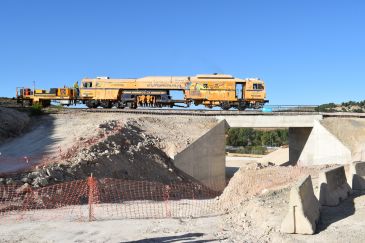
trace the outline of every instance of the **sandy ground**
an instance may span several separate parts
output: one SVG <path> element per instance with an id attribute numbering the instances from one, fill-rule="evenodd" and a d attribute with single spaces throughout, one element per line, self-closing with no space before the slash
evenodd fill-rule
<path id="1" fill-rule="evenodd" d="M 65 221 L 49 222 L 23 222 L 0 224 L 0 241 L 3 242 L 95 242 L 189 242 L 216 242 L 220 240 L 217 231 L 221 230 L 219 224 L 219 218 L 213 217 L 190 219 L 170 219 L 138 220 L 118 220 L 87 222 L 69 222 Z"/>
<path id="2" fill-rule="evenodd" d="M 277 165 L 281 165 L 287 163 L 289 160 L 289 149 L 287 148 L 280 148 L 262 157 L 254 157 L 252 156 L 248 157 L 230 156 L 226 156 L 226 174 L 228 178 L 231 178 L 239 169 L 243 167 L 245 169 L 254 169 L 259 168 L 262 166 L 266 166 L 270 163 Z"/>
<path id="3" fill-rule="evenodd" d="M 226 157 L 226 175 L 228 178 L 232 178 L 237 171 L 242 167 L 254 167 L 256 166 L 259 159 L 260 158 L 248 157 L 239 157 L 233 156 L 235 157 L 227 156 Z"/>
<path id="4" fill-rule="evenodd" d="M 266 164 L 270 162 L 276 165 L 282 165 L 289 162 L 289 148 L 280 148 L 276 150 L 267 155 L 262 158 L 258 160 L 258 162 Z"/>
<path id="5" fill-rule="evenodd" d="M 251 198 L 243 201 L 232 208 L 228 214 L 218 216 L 195 218 L 174 219 L 170 218 L 162 219 L 138 219 L 98 220 L 90 223 L 83 220 L 71 220 L 64 218 L 54 218 L 47 220 L 30 220 L 26 218 L 15 220 L 2 217 L 0 221 L 0 242 L 7 242 L 364 242 L 365 238 L 365 223 L 363 219 L 365 215 L 365 196 L 356 195 L 344 201 L 337 207 L 322 207 L 321 218 L 317 233 L 313 235 L 305 235 L 283 234 L 279 231 L 280 225 L 287 211 L 290 187 L 284 187 L 279 189 L 272 189 Z"/>

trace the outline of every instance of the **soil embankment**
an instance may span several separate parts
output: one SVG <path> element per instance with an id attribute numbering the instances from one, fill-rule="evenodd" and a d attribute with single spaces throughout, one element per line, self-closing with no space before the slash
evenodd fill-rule
<path id="1" fill-rule="evenodd" d="M 167 182 L 184 180 L 183 176 L 174 167 L 172 163 L 173 157 L 211 128 L 218 122 L 214 119 L 183 117 L 144 117 L 139 115 L 87 113 L 73 111 L 68 113 L 39 116 L 39 125 L 27 133 L 14 139 L 0 147 L 0 151 L 3 151 L 3 160 L 0 165 L 0 169 L 3 174 L 1 181 L 6 184 L 15 183 L 27 183 L 36 187 L 64 181 L 85 178 L 91 174 L 98 177 L 108 177 L 138 180 L 145 180 Z M 4 173 L 14 172 L 19 171 L 9 178 Z"/>
<path id="2" fill-rule="evenodd" d="M 20 135 L 21 133 L 28 124 L 30 120 L 29 116 L 25 113 L 12 109 L 1 107 L 0 108 L 0 144 L 4 143 L 6 139 L 14 137 Z"/>

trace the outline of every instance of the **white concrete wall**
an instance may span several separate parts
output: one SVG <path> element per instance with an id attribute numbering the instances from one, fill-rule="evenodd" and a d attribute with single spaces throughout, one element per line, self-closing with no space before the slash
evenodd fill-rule
<path id="1" fill-rule="evenodd" d="M 298 165 L 304 166 L 326 164 L 346 164 L 351 162 L 352 158 L 350 149 L 348 148 L 338 139 L 317 121 L 316 120 L 311 133 L 302 151 L 298 161 Z"/>
<path id="2" fill-rule="evenodd" d="M 174 165 L 183 172 L 188 175 L 199 181 L 213 190 L 223 190 L 225 186 L 225 132 L 227 125 L 225 121 L 221 121 L 214 127 L 205 134 L 199 138 L 184 150 L 176 155 L 174 158 Z"/>

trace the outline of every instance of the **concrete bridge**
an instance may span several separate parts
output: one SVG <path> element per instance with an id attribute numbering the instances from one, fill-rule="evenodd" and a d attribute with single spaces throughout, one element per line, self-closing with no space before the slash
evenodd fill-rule
<path id="1" fill-rule="evenodd" d="M 263 113 L 259 114 L 236 116 L 217 116 L 217 120 L 226 120 L 228 127 L 245 128 L 289 128 L 289 162 L 295 164 L 306 166 L 306 165 L 329 164 L 344 164 L 359 160 L 365 160 L 365 114 L 355 113 L 270 113 L 266 114 Z"/>
<path id="2" fill-rule="evenodd" d="M 246 128 L 289 128 L 289 163 L 304 166 L 330 164 L 345 164 L 355 161 L 365 161 L 365 114 L 335 113 L 307 113 L 303 114 L 293 113 L 271 113 L 267 114 L 261 113 L 254 114 L 234 115 L 217 115 L 216 118 L 220 121 L 218 125 L 194 142 L 185 150 L 176 156 L 174 162 L 177 167 L 188 174 L 208 185 L 211 185 L 212 181 L 222 181 L 225 176 L 225 130 L 227 127 Z M 222 183 L 218 188 L 224 187 Z"/>

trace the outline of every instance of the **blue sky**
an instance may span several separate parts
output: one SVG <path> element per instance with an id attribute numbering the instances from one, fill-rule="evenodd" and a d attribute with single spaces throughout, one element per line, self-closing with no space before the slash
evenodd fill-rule
<path id="1" fill-rule="evenodd" d="M 241 78 L 252 77 L 260 77 L 266 81 L 268 97 L 271 104 L 316 104 L 365 99 L 364 91 L 365 85 L 365 1 L 272 1 L 268 0 L 236 1 L 227 0 L 141 1 L 137 0 L 99 1 L 0 0 L 0 96 L 14 97 L 15 86 L 31 86 L 34 79 L 38 88 L 47 88 L 68 85 L 85 77 L 108 76 L 117 78 L 156 75 L 194 75 L 202 73 L 228 73 Z"/>

